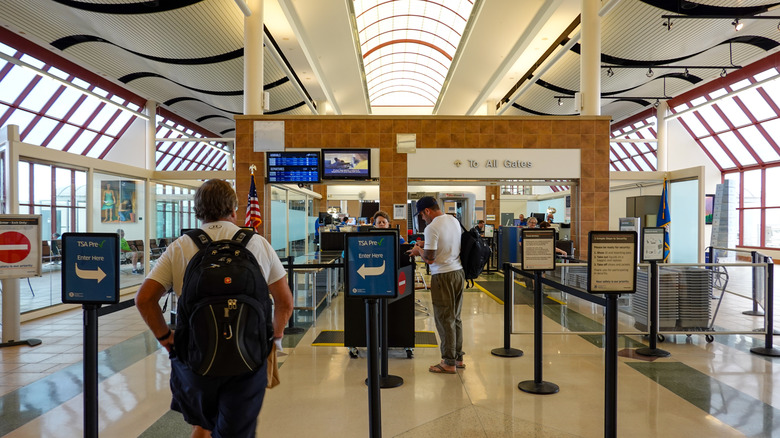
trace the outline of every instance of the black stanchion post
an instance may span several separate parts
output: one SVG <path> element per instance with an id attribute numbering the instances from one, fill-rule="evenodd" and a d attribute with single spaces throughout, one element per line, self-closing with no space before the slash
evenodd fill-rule
<path id="1" fill-rule="evenodd" d="M 378 311 L 377 300 L 373 298 L 365 300 L 366 306 L 367 359 L 368 367 L 368 373 L 367 380 L 369 392 L 369 426 L 371 438 L 381 438 L 381 404 L 379 378 L 379 367 L 378 354 L 379 356 Z"/>
<path id="2" fill-rule="evenodd" d="M 388 361 L 389 356 L 388 353 L 389 346 L 388 339 L 388 304 L 386 299 L 381 300 L 379 315 L 379 333 L 381 357 L 381 373 L 379 379 L 379 384 L 381 388 L 392 388 L 401 386 L 403 383 L 403 377 L 388 374 L 389 370 Z M 368 378 L 365 383 L 368 384 Z"/>
<path id="3" fill-rule="evenodd" d="M 293 256 L 288 256 L 287 259 L 288 281 L 288 285 L 293 296 L 293 301 L 295 300 L 294 273 L 294 268 L 293 264 L 294 258 Z M 304 333 L 304 329 L 300 327 L 295 327 L 294 322 L 295 318 L 293 314 L 288 321 L 288 325 L 283 332 L 286 334 L 299 334 Z M 316 313 L 316 308 L 312 310 Z"/>
<path id="4" fill-rule="evenodd" d="M 773 313 L 773 284 L 774 280 L 773 269 L 774 264 L 771 258 L 767 257 L 764 259 L 767 263 L 767 279 L 766 318 L 765 324 L 766 322 L 765 347 L 755 347 L 750 349 L 751 352 L 760 355 L 778 357 L 780 356 L 780 349 L 774 348 L 773 343 L 774 328 Z"/>
<path id="5" fill-rule="evenodd" d="M 84 319 L 83 338 L 83 388 L 84 410 L 84 438 L 98 438 L 98 397 L 97 382 L 98 378 L 97 371 L 97 337 L 98 333 L 97 322 L 97 310 L 100 305 L 90 304 L 83 304 Z"/>
<path id="6" fill-rule="evenodd" d="M 510 339 L 512 324 L 512 307 L 514 304 L 514 297 L 512 285 L 512 281 L 513 275 L 509 263 L 504 263 L 503 267 L 504 277 L 504 343 L 503 348 L 496 348 L 491 350 L 491 354 L 501 357 L 519 357 L 523 355 L 522 350 L 511 348 L 510 343 Z"/>
<path id="7" fill-rule="evenodd" d="M 617 329 L 618 309 L 617 301 L 619 294 L 607 294 L 605 341 L 605 413 L 604 434 L 605 438 L 613 438 L 617 437 L 617 345 L 618 333 Z"/>
<path id="8" fill-rule="evenodd" d="M 659 315 L 659 271 L 657 261 L 651 259 L 650 264 L 650 273 L 649 277 L 650 291 L 649 302 L 650 300 L 650 318 L 649 325 L 650 347 L 637 349 L 636 353 L 644 356 L 657 357 L 669 357 L 671 354 L 667 351 L 657 348 L 657 344 Z"/>
<path id="9" fill-rule="evenodd" d="M 760 283 L 758 280 L 759 278 L 757 270 L 754 265 L 752 268 L 753 277 L 752 298 L 752 309 L 747 311 L 741 312 L 746 315 L 755 316 L 764 316 L 765 313 L 758 308 L 758 294 L 757 287 Z M 757 251 L 751 251 L 751 262 L 754 264 L 761 263 L 759 255 Z"/>
<path id="10" fill-rule="evenodd" d="M 553 394 L 559 391 L 558 385 L 550 382 L 546 382 L 542 380 L 542 367 L 543 363 L 542 359 L 543 353 L 542 337 L 543 330 L 542 326 L 543 318 L 542 276 L 542 271 L 536 271 L 534 279 L 534 376 L 534 380 L 523 381 L 518 384 L 518 388 L 525 392 L 536 394 Z"/>

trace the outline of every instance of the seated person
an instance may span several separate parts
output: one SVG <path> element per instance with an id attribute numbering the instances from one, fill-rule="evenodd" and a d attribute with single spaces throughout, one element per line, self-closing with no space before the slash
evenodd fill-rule
<path id="1" fill-rule="evenodd" d="M 529 217 L 526 222 L 527 226 L 527 228 L 537 228 L 537 226 L 538 222 L 536 218 L 532 216 L 533 217 Z"/>
<path id="2" fill-rule="evenodd" d="M 525 218 L 523 214 L 520 214 L 518 218 L 520 222 L 520 226 L 524 226 L 527 225 L 526 219 Z"/>
<path id="3" fill-rule="evenodd" d="M 125 234 L 123 229 L 118 229 L 116 234 L 119 234 L 120 242 L 120 252 L 130 255 L 133 269 L 132 270 L 132 274 L 141 274 L 144 272 L 143 265 L 139 268 L 136 267 L 139 261 L 143 264 L 143 255 L 141 251 L 138 251 L 134 244 L 132 247 L 124 238 Z"/>
<path id="4" fill-rule="evenodd" d="M 390 229 L 390 220 L 389 215 L 385 211 L 379 210 L 374 215 L 372 218 L 372 222 L 375 228 L 379 228 Z M 399 244 L 404 244 L 405 241 L 403 237 L 399 236 Z"/>
<path id="5" fill-rule="evenodd" d="M 548 213 L 546 217 L 546 222 L 552 224 L 554 219 L 554 214 L 552 213 Z"/>

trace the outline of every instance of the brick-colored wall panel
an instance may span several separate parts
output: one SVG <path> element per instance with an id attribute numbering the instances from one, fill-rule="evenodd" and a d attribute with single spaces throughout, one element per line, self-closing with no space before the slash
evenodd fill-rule
<path id="1" fill-rule="evenodd" d="M 572 222 L 579 222 L 580 233 L 572 235 L 580 257 L 587 257 L 587 232 L 596 229 L 607 229 L 609 205 L 609 117 L 468 117 L 292 116 L 288 118 L 277 116 L 236 116 L 236 166 L 237 192 L 242 205 L 239 209 L 239 222 L 243 223 L 244 205 L 248 190 L 249 164 L 255 164 L 258 168 L 256 176 L 261 204 L 268 208 L 265 198 L 267 189 L 260 190 L 265 172 L 264 154 L 252 151 L 254 120 L 285 120 L 285 147 L 290 148 L 322 148 L 367 147 L 380 149 L 379 176 L 380 207 L 390 213 L 394 204 L 405 203 L 407 195 L 407 154 L 396 154 L 396 133 L 416 133 L 418 148 L 578 148 L 582 150 L 581 179 L 573 191 Z M 500 195 L 498 186 L 486 186 L 485 214 L 496 215 L 496 221 L 487 221 L 497 226 L 500 219 Z M 317 191 L 327 197 L 327 188 L 323 185 Z M 265 230 L 270 230 L 269 218 L 264 215 Z M 392 221 L 394 225 L 404 221 Z"/>

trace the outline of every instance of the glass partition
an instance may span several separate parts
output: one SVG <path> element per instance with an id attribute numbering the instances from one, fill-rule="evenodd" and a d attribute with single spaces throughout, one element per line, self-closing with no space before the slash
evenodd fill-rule
<path id="1" fill-rule="evenodd" d="M 273 248 L 277 253 L 280 258 L 286 258 L 288 255 L 288 238 L 287 227 L 288 223 L 287 192 L 284 188 L 277 186 L 272 186 L 270 191 L 271 199 L 270 205 L 271 215 L 271 227 L 270 242 Z"/>

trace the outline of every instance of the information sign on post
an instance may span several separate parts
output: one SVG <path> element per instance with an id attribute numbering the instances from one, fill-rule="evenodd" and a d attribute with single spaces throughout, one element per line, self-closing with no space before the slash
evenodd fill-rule
<path id="1" fill-rule="evenodd" d="M 114 304 L 119 302 L 119 236 L 115 233 L 63 233 L 62 238 L 62 302 L 72 304 Z"/>
<path id="2" fill-rule="evenodd" d="M 646 227 L 642 229 L 642 261 L 662 261 L 664 258 L 664 249 L 665 235 L 666 231 L 665 227 Z"/>
<path id="3" fill-rule="evenodd" d="M 397 278 L 398 238 L 394 231 L 387 232 L 350 233 L 345 236 L 346 241 L 345 248 L 345 285 L 348 297 L 367 298 L 397 298 L 398 284 Z"/>
<path id="4" fill-rule="evenodd" d="M 41 266 L 42 262 L 41 253 L 41 215 L 0 215 L 0 279 L 13 278 L 25 278 L 33 276 L 41 276 Z"/>
<path id="5" fill-rule="evenodd" d="M 636 289 L 637 241 L 637 233 L 633 231 L 590 231 L 588 241 L 590 258 L 588 264 L 588 291 L 592 293 L 611 293 L 615 294 L 634 293 Z"/>
<path id="6" fill-rule="evenodd" d="M 544 271 L 555 270 L 556 266 L 555 259 L 555 230 L 551 228 L 546 229 L 521 229 L 522 236 L 521 259 L 523 270 L 530 271 Z"/>

